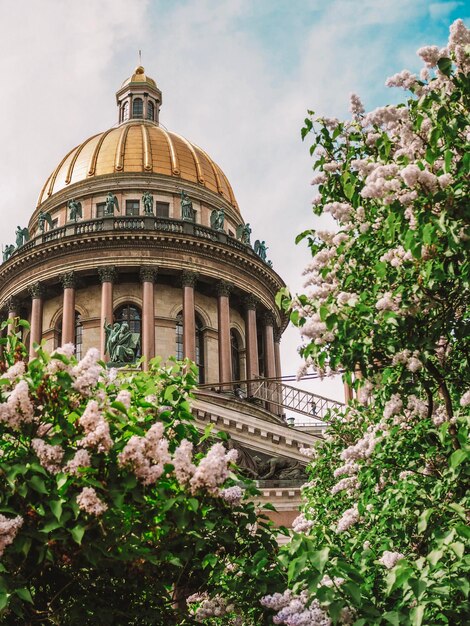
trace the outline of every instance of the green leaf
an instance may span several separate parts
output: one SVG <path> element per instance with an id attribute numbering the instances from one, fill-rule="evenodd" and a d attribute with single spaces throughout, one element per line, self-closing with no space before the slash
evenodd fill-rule
<path id="1" fill-rule="evenodd" d="M 26 602 L 33 603 L 33 599 L 30 592 L 27 588 L 20 588 L 15 590 L 16 595 Z"/>
<path id="2" fill-rule="evenodd" d="M 8 604 L 8 601 L 9 595 L 4 589 L 0 590 L 0 611 L 4 609 Z"/>
<path id="3" fill-rule="evenodd" d="M 430 552 L 427 556 L 427 560 L 434 566 L 435 566 L 437 562 L 441 559 L 444 553 L 445 552 L 441 549 L 437 549 L 439 550 L 434 550 Z"/>
<path id="4" fill-rule="evenodd" d="M 27 481 L 30 486 L 36 491 L 42 494 L 48 494 L 48 491 L 42 478 L 36 475 Z"/>
<path id="5" fill-rule="evenodd" d="M 312 552 L 308 555 L 308 559 L 310 564 L 321 573 L 322 573 L 325 566 L 328 561 L 330 550 L 328 547 L 326 547 L 320 550 Z"/>
<path id="6" fill-rule="evenodd" d="M 421 604 L 414 608 L 410 613 L 411 621 L 412 626 L 421 626 L 422 624 L 423 619 L 424 615 L 425 605 Z"/>
<path id="7" fill-rule="evenodd" d="M 351 581 L 348 581 L 343 584 L 341 588 L 345 590 L 348 595 L 352 598 L 356 606 L 360 606 L 361 602 L 361 592 L 359 586 Z"/>
<path id="8" fill-rule="evenodd" d="M 54 500 L 56 501 L 51 501 L 49 502 L 49 506 L 52 512 L 59 522 L 62 514 L 62 502 L 59 500 Z"/>
<path id="9" fill-rule="evenodd" d="M 461 542 L 454 542 L 450 544 L 449 543 L 449 548 L 461 559 L 462 559 L 464 554 L 465 548 L 464 544 Z"/>
<path id="10" fill-rule="evenodd" d="M 437 64 L 440 71 L 447 76 L 451 76 L 452 66 L 452 60 L 449 58 L 444 57 L 440 59 L 439 59 Z"/>
<path id="11" fill-rule="evenodd" d="M 455 468 L 470 455 L 469 454 L 468 452 L 462 449 L 458 449 L 453 452 L 450 458 L 449 464 L 451 468 Z"/>
<path id="12" fill-rule="evenodd" d="M 433 513 L 434 509 L 430 508 L 425 510 L 421 513 L 421 514 L 419 518 L 418 525 L 418 533 L 422 533 L 426 530 L 429 519 Z"/>
<path id="13" fill-rule="evenodd" d="M 392 611 L 388 612 L 383 615 L 383 619 L 384 619 L 388 622 L 394 626 L 399 626 L 400 622 L 400 616 L 399 612 L 395 611 Z"/>
<path id="14" fill-rule="evenodd" d="M 81 545 L 81 542 L 85 532 L 85 527 L 80 525 L 76 525 L 76 526 L 72 528 L 70 532 L 73 538 L 77 544 Z"/>

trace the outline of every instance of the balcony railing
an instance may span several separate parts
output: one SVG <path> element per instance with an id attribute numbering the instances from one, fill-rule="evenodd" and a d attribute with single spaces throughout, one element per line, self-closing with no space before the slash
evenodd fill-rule
<path id="1" fill-rule="evenodd" d="M 151 231 L 184 235 L 191 235 L 209 241 L 223 243 L 239 251 L 253 255 L 257 259 L 261 259 L 253 250 L 251 246 L 243 243 L 226 233 L 195 223 L 181 220 L 148 216 L 107 216 L 84 221 L 71 222 L 61 227 L 39 234 L 15 250 L 11 256 L 12 259 L 19 253 L 26 252 L 42 244 L 60 240 L 66 237 L 77 236 L 82 236 L 98 232 L 103 233 L 113 231 Z"/>

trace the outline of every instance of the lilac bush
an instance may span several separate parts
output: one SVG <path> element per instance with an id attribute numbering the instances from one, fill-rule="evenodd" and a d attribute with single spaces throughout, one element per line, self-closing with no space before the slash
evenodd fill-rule
<path id="1" fill-rule="evenodd" d="M 262 601 L 275 612 L 274 622 L 290 626 L 301 624 L 466 624 L 469 616 L 469 459 L 468 430 L 470 418 L 470 206 L 468 201 L 470 178 L 470 32 L 459 19 L 451 27 L 447 48 L 428 46 L 417 51 L 425 65 L 419 76 L 404 70 L 387 80 L 387 85 L 411 91 L 411 96 L 402 104 L 381 107 L 367 114 L 358 96 L 351 97 L 351 120 L 308 117 L 302 136 L 315 135 L 311 149 L 319 192 L 313 202 L 315 214 L 329 213 L 336 221 L 336 231 L 306 231 L 297 240 L 307 239 L 313 258 L 306 272 L 306 294 L 291 297 L 286 291 L 278 299 L 304 337 L 301 353 L 307 364 L 323 374 L 342 370 L 356 397 L 343 412 L 333 415 L 323 443 L 311 451 L 310 479 L 303 489 L 304 510 L 294 525 L 296 532 L 280 557 L 288 571 L 289 588 L 284 595 Z"/>

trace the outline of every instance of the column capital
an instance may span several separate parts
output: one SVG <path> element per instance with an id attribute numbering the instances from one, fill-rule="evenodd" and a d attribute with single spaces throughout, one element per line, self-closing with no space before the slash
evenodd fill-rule
<path id="1" fill-rule="evenodd" d="M 275 323 L 275 315 L 270 311 L 268 311 L 264 313 L 263 318 L 265 326 L 272 326 L 274 329 Z"/>
<path id="2" fill-rule="evenodd" d="M 282 336 L 282 332 L 279 328 L 275 328 L 274 331 L 274 342 L 276 343 L 280 343 Z"/>
<path id="3" fill-rule="evenodd" d="M 233 289 L 233 284 L 223 280 L 220 280 L 217 284 L 216 289 L 217 287 L 217 295 L 220 296 L 224 296 L 228 297 Z"/>
<path id="4" fill-rule="evenodd" d="M 62 274 L 60 277 L 60 280 L 64 289 L 69 288 L 74 288 L 76 284 L 76 275 L 74 271 L 73 271 Z"/>
<path id="5" fill-rule="evenodd" d="M 181 279 L 181 283 L 184 288 L 186 286 L 190 287 L 194 287 L 196 283 L 198 278 L 198 274 L 190 271 L 185 270 L 182 272 Z"/>
<path id="6" fill-rule="evenodd" d="M 34 283 L 28 287 L 28 290 L 32 298 L 32 299 L 36 299 L 41 298 L 44 296 L 44 288 L 41 284 L 40 282 L 36 282 Z"/>
<path id="7" fill-rule="evenodd" d="M 12 311 L 17 312 L 20 305 L 19 299 L 13 296 L 10 296 L 5 302 L 5 308 L 7 308 L 8 312 Z"/>
<path id="8" fill-rule="evenodd" d="M 140 269 L 140 274 L 139 272 L 141 282 L 150 282 L 154 283 L 157 277 L 158 269 L 157 267 L 142 266 Z"/>
<path id="9" fill-rule="evenodd" d="M 114 283 L 117 277 L 116 267 L 112 266 L 106 266 L 104 267 L 98 268 L 98 273 L 101 283 L 108 282 Z"/>
<path id="10" fill-rule="evenodd" d="M 243 299 L 243 303 L 245 307 L 246 310 L 256 310 L 257 305 L 258 303 L 258 299 L 252 294 L 247 294 Z"/>

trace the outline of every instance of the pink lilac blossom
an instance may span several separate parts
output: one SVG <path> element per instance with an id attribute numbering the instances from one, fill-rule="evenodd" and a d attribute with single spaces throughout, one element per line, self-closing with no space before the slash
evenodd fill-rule
<path id="1" fill-rule="evenodd" d="M 384 407 L 384 418 L 387 419 L 401 412 L 403 408 L 403 402 L 398 394 L 394 394 L 389 401 L 387 401 Z"/>
<path id="2" fill-rule="evenodd" d="M 243 498 L 245 490 L 238 486 L 233 486 L 221 490 L 219 494 L 222 499 L 226 501 L 229 505 L 235 506 L 239 504 Z"/>
<path id="3" fill-rule="evenodd" d="M 417 87 L 417 83 L 418 77 L 407 70 L 403 70 L 388 78 L 384 84 L 388 87 L 397 87 L 402 88 L 406 90 L 410 90 L 414 87 Z"/>
<path id="4" fill-rule="evenodd" d="M 463 407 L 469 406 L 470 404 L 470 389 L 464 393 L 460 400 L 460 405 Z"/>
<path id="5" fill-rule="evenodd" d="M 116 401 L 121 403 L 126 407 L 124 408 L 129 409 L 131 405 L 131 393 L 127 390 L 120 390 L 116 397 Z"/>
<path id="6" fill-rule="evenodd" d="M 327 181 L 327 177 L 326 174 L 322 173 L 319 173 L 315 175 L 311 182 L 311 185 L 318 185 L 323 184 Z"/>
<path id="7" fill-rule="evenodd" d="M 74 456 L 65 466 L 64 471 L 74 476 L 78 476 L 81 474 L 79 470 L 91 466 L 91 459 L 88 450 L 80 449 L 76 451 Z"/>
<path id="8" fill-rule="evenodd" d="M 396 565 L 399 560 L 404 558 L 404 555 L 398 552 L 384 551 L 384 552 L 379 560 L 379 562 L 383 565 L 388 569 L 392 569 Z"/>
<path id="9" fill-rule="evenodd" d="M 210 449 L 207 454 L 199 463 L 193 476 L 190 481 L 190 489 L 193 494 L 200 490 L 203 490 L 214 496 L 219 495 L 219 488 L 229 476 L 229 464 L 237 459 L 237 450 L 230 450 L 228 453 L 222 444 L 216 443 Z"/>
<path id="10" fill-rule="evenodd" d="M 358 398 L 359 402 L 363 405 L 367 405 L 372 395 L 373 389 L 374 391 L 374 386 L 372 382 L 368 380 L 365 380 L 359 390 L 358 394 Z"/>
<path id="11" fill-rule="evenodd" d="M 85 487 L 77 496 L 76 500 L 78 505 L 80 509 L 91 515 L 97 516 L 101 516 L 108 508 L 107 504 L 100 499 L 93 488 L 89 487 Z"/>
<path id="12" fill-rule="evenodd" d="M 222 617 L 234 611 L 235 607 L 233 604 L 229 604 L 227 600 L 219 595 L 217 595 L 211 598 L 206 598 L 202 599 L 201 604 L 194 613 L 197 622 L 201 622 L 212 617 Z"/>
<path id="13" fill-rule="evenodd" d="M 27 381 L 21 380 L 16 385 L 10 394 L 6 403 L 0 404 L 0 422 L 4 422 L 13 429 L 18 429 L 22 423 L 29 423 L 33 421 L 34 417 L 34 407 L 29 395 L 29 387 Z"/>
<path id="14" fill-rule="evenodd" d="M 87 352 L 85 356 L 77 365 L 73 367 L 71 372 L 72 376 L 75 380 L 73 386 L 78 392 L 85 396 L 90 396 L 101 375 L 103 374 L 103 368 L 98 364 L 99 356 L 99 351 L 95 348 L 90 348 Z"/>
<path id="15" fill-rule="evenodd" d="M 395 296 L 390 292 L 385 292 L 382 297 L 377 300 L 376 305 L 377 310 L 382 311 L 392 311 L 396 312 L 400 311 L 401 297 L 401 293 Z"/>
<path id="16" fill-rule="evenodd" d="M 365 110 L 360 98 L 357 94 L 351 93 L 350 96 L 350 112 L 352 113 L 353 117 L 358 117 L 363 114 L 364 114 Z"/>
<path id="17" fill-rule="evenodd" d="M 400 267 L 404 262 L 413 261 L 413 256 L 411 252 L 404 249 L 400 244 L 397 248 L 391 249 L 389 250 L 380 257 L 380 261 L 390 263 L 391 266 L 396 267 Z"/>
<path id="18" fill-rule="evenodd" d="M 349 222 L 353 211 L 353 206 L 347 203 L 337 202 L 332 202 L 324 205 L 324 212 L 329 213 L 339 222 L 344 224 Z"/>
<path id="19" fill-rule="evenodd" d="M 78 441 L 78 445 L 87 448 L 93 448 L 100 452 L 107 452 L 113 447 L 113 441 L 110 435 L 109 424 L 100 412 L 98 404 L 96 400 L 90 400 L 87 405 L 83 414 L 79 419 L 79 423 L 85 433 L 85 437 Z"/>
<path id="20" fill-rule="evenodd" d="M 332 579 L 328 574 L 324 575 L 320 582 L 321 585 L 326 587 L 331 588 L 334 586 L 338 587 L 345 583 L 345 579 L 341 577 L 335 577 Z"/>
<path id="21" fill-rule="evenodd" d="M 360 519 L 357 504 L 354 505 L 354 506 L 348 509 L 344 512 L 337 525 L 336 532 L 339 533 L 344 532 L 357 523 Z"/>
<path id="22" fill-rule="evenodd" d="M 418 56 L 425 62 L 428 68 L 432 68 L 436 67 L 438 62 L 442 55 L 440 49 L 434 45 L 432 46 L 429 45 L 419 48 L 417 52 Z"/>
<path id="23" fill-rule="evenodd" d="M 32 447 L 37 456 L 42 467 L 43 467 L 49 472 L 53 474 L 58 473 L 61 468 L 61 463 L 64 455 L 64 451 L 60 445 L 51 445 L 39 438 L 34 438 L 31 442 Z"/>
<path id="24" fill-rule="evenodd" d="M 179 483 L 183 485 L 187 485 L 196 471 L 196 466 L 192 463 L 193 455 L 193 444 L 184 438 L 176 449 L 173 456 L 173 460 L 174 472 Z"/>
<path id="25" fill-rule="evenodd" d="M 164 427 L 162 423 L 158 422 L 152 425 L 144 437 L 135 435 L 130 438 L 123 450 L 119 455 L 119 464 L 122 466 L 130 466 L 139 480 L 145 485 L 149 485 L 155 483 L 163 473 L 165 464 L 171 463 L 171 458 L 168 452 L 168 442 L 163 436 Z"/>
<path id="26" fill-rule="evenodd" d="M 1 375 L 1 378 L 8 379 L 11 383 L 18 377 L 24 374 L 26 369 L 24 361 L 18 361 L 13 365 L 9 367 L 5 373 Z"/>
<path id="27" fill-rule="evenodd" d="M 330 493 L 334 495 L 339 492 L 345 490 L 349 495 L 353 495 L 355 491 L 357 491 L 360 485 L 360 484 L 355 476 L 349 476 L 342 479 L 331 488 Z"/>
<path id="28" fill-rule="evenodd" d="M 327 615 L 322 609 L 317 600 L 313 600 L 308 607 L 309 594 L 303 590 L 300 595 L 294 595 L 289 589 L 282 594 L 276 593 L 271 596 L 266 596 L 261 599 L 261 604 L 267 608 L 278 612 L 273 618 L 273 624 L 283 624 L 286 626 L 331 626 L 331 621 Z"/>
<path id="29" fill-rule="evenodd" d="M 303 513 L 302 513 L 293 520 L 292 525 L 292 531 L 299 533 L 306 533 L 313 527 L 314 523 L 312 520 L 308 520 Z"/>
<path id="30" fill-rule="evenodd" d="M 11 544 L 15 538 L 19 530 L 22 526 L 24 521 L 21 516 L 17 516 L 14 518 L 8 518 L 1 514 L 0 515 L 0 557 L 2 556 L 7 546 Z"/>

